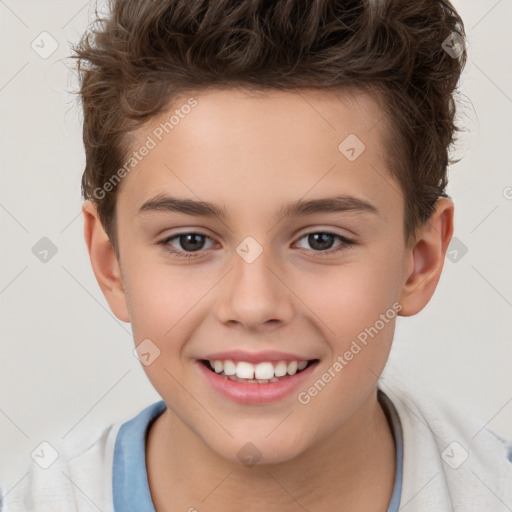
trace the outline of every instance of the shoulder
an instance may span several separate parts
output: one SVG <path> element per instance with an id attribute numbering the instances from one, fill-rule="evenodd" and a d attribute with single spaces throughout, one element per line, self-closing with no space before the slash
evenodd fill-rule
<path id="1" fill-rule="evenodd" d="M 116 437 L 122 422 L 117 422 L 106 427 L 84 431 L 75 436 L 51 444 L 44 444 L 39 448 L 43 463 L 39 464 L 34 462 L 27 466 L 25 474 L 10 490 L 3 486 L 0 491 L 3 498 L 0 502 L 0 512 L 20 512 L 28 510 L 32 512 L 67 512 L 97 509 L 106 512 L 112 512 L 112 492 L 111 488 L 112 476 L 113 455 Z"/>
<path id="2" fill-rule="evenodd" d="M 469 512 L 502 510 L 503 503 L 512 504 L 512 441 L 503 438 L 487 427 L 486 423 L 468 411 L 454 404 L 450 399 L 428 390 L 426 383 L 413 380 L 395 368 L 387 366 L 380 379 L 378 386 L 393 403 L 399 416 L 403 438 L 403 468 L 402 505 L 410 501 L 421 507 L 434 507 L 437 511 L 452 510 L 462 510 Z"/>

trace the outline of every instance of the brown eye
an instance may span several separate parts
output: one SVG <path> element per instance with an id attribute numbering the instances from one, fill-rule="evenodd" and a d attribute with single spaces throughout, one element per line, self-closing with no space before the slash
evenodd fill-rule
<path id="1" fill-rule="evenodd" d="M 334 242 L 335 238 L 332 234 L 326 233 L 314 233 L 307 235 L 308 239 L 308 243 L 313 249 L 321 251 L 331 249 Z"/>
<path id="2" fill-rule="evenodd" d="M 199 252 L 205 247 L 205 242 L 212 239 L 204 234 L 193 232 L 187 233 L 179 233 L 166 238 L 158 243 L 161 245 L 170 253 L 179 257 L 195 257 L 194 253 Z"/>
<path id="3" fill-rule="evenodd" d="M 301 237 L 298 241 L 305 239 L 314 252 L 318 253 L 320 256 L 327 255 L 348 249 L 355 244 L 355 242 L 341 235 L 333 233 L 321 231 L 307 234 Z M 341 243 L 333 247 L 333 244 L 337 238 Z"/>
<path id="4" fill-rule="evenodd" d="M 204 245 L 205 239 L 202 235 L 195 233 L 191 233 L 193 234 L 178 235 L 179 245 L 186 251 L 196 251 L 202 249 Z"/>

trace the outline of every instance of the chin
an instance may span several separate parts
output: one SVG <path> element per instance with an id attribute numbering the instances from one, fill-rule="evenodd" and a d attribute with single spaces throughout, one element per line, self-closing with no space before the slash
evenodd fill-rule
<path id="1" fill-rule="evenodd" d="M 296 443 L 290 436 L 288 431 L 281 437 L 275 434 L 275 438 L 271 440 L 263 435 L 259 438 L 256 436 L 245 435 L 243 439 L 234 440 L 230 441 L 229 445 L 215 446 L 210 445 L 210 448 L 223 458 L 240 465 L 249 467 L 271 465 L 282 463 L 292 460 L 302 454 L 304 450 L 303 446 Z"/>

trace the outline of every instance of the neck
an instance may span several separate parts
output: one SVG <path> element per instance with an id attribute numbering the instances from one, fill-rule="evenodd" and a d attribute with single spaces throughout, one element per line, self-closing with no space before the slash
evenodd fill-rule
<path id="1" fill-rule="evenodd" d="M 276 464 L 256 465 L 249 467 L 225 459 L 214 452 L 168 409 L 155 420 L 148 433 L 146 451 L 146 461 L 150 491 L 157 512 L 200 509 L 206 505 L 209 509 L 226 511 L 251 510 L 282 511 L 297 510 L 298 505 L 309 511 L 331 506 L 337 509 L 342 501 L 344 510 L 384 511 L 390 501 L 395 477 L 395 447 L 393 437 L 385 415 L 378 401 L 375 388 L 348 421 L 341 425 L 325 439 L 290 460 Z"/>

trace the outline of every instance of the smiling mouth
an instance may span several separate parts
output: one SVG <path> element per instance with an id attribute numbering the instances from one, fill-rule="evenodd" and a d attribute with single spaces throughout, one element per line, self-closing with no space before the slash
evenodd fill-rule
<path id="1" fill-rule="evenodd" d="M 248 362 L 227 360 L 223 361 L 218 360 L 214 361 L 204 360 L 199 361 L 210 371 L 216 374 L 220 377 L 236 382 L 263 384 L 280 382 L 300 373 L 319 361 L 318 359 L 313 359 L 308 361 L 290 361 L 264 362 L 256 364 L 252 364 Z"/>

